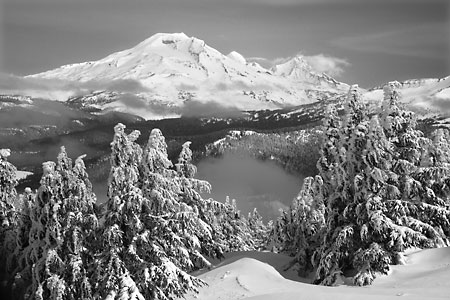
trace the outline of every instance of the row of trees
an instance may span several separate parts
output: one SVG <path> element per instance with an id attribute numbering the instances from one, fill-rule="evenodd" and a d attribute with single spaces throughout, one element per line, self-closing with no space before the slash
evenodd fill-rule
<path id="1" fill-rule="evenodd" d="M 422 248 L 448 246 L 450 235 L 450 146 L 448 130 L 438 129 L 428 139 L 417 129 L 414 114 L 400 107 L 396 83 L 391 83 L 384 88 L 384 99 L 380 112 L 370 117 L 356 86 L 351 87 L 346 101 L 344 114 L 341 119 L 333 107 L 329 108 L 324 119 L 322 144 L 317 165 L 320 175 L 305 180 L 302 190 L 289 209 L 276 221 L 272 235 L 272 242 L 279 250 L 291 253 L 303 272 L 313 271 L 315 283 L 330 285 L 338 283 L 343 275 L 353 274 L 354 284 L 365 285 L 372 283 L 377 273 L 387 273 L 391 264 L 402 263 L 401 252 L 410 247 Z"/>
<path id="2" fill-rule="evenodd" d="M 19 197 L 16 192 L 15 168 L 8 160 L 9 150 L 0 150 L 0 201 L 1 277 L 4 292 L 15 298 L 38 299 L 174 299 L 205 284 L 199 279 L 189 275 L 190 271 L 210 266 L 209 257 L 221 258 L 224 252 L 255 249 L 259 244 L 255 244 L 256 236 L 250 229 L 266 230 L 259 215 L 255 212 L 246 219 L 242 217 L 236 207 L 235 201 L 222 203 L 209 199 L 203 199 L 200 194 L 211 189 L 208 182 L 195 179 L 196 167 L 191 163 L 192 153 L 189 141 L 183 145 L 178 161 L 174 166 L 168 158 L 166 140 L 159 129 L 152 130 L 146 146 L 142 148 L 136 141 L 140 134 L 138 130 L 127 134 L 123 124 L 117 124 L 111 147 L 111 167 L 108 185 L 108 201 L 99 207 L 81 156 L 72 163 L 63 146 L 56 162 L 44 162 L 40 187 L 35 193 L 28 189 Z"/>

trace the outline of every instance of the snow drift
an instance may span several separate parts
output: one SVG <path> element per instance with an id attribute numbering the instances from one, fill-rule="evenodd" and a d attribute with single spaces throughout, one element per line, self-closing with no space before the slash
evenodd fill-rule
<path id="1" fill-rule="evenodd" d="M 275 299 L 280 300 L 303 299 L 337 299 L 343 300 L 376 299 L 396 299 L 400 296 L 404 299 L 447 299 L 450 294 L 450 248 L 439 248 L 418 251 L 406 255 L 406 264 L 392 267 L 390 275 L 376 278 L 372 286 L 362 288 L 343 284 L 336 287 L 330 287 L 318 286 L 298 281 L 307 281 L 307 279 L 294 277 L 292 272 L 282 271 L 289 262 L 290 258 L 283 255 L 266 252 L 239 252 L 231 254 L 223 261 L 216 264 L 215 268 L 198 276 L 203 280 L 207 282 L 208 286 L 201 288 L 199 295 L 188 295 L 187 299 L 209 300 L 224 299 L 232 300 L 243 299 L 262 300 Z M 284 278 L 289 277 L 297 281 Z"/>

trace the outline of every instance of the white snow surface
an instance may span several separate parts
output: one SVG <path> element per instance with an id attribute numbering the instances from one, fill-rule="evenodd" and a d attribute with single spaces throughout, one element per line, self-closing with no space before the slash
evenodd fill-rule
<path id="1" fill-rule="evenodd" d="M 401 98 L 404 103 L 407 104 L 408 108 L 420 113 L 422 115 L 433 113 L 444 114 L 450 114 L 450 76 L 443 78 L 433 78 L 408 80 L 398 84 L 400 84 L 399 91 L 402 97 Z M 383 97 L 383 92 L 382 88 L 377 88 L 363 94 L 363 98 L 369 101 L 382 101 Z"/>
<path id="2" fill-rule="evenodd" d="M 274 109 L 290 105 L 298 105 L 313 102 L 317 99 L 308 96 L 305 90 L 313 90 L 326 93 L 347 93 L 348 85 L 337 81 L 326 75 L 315 73 L 301 56 L 295 57 L 271 70 L 266 69 L 255 63 L 248 63 L 242 55 L 235 51 L 225 55 L 206 44 L 203 40 L 180 33 L 160 33 L 152 36 L 132 48 L 112 54 L 100 60 L 67 65 L 45 72 L 27 77 L 64 80 L 84 83 L 93 81 L 98 82 L 110 82 L 116 80 L 133 80 L 141 84 L 146 91 L 140 91 L 139 96 L 151 101 L 180 106 L 187 100 L 182 96 L 188 92 L 192 97 L 188 100 L 195 100 L 201 102 L 214 102 L 226 107 L 235 107 L 242 110 Z M 121 102 L 114 105 L 114 110 L 121 110 L 127 112 L 127 105 Z"/>
<path id="3" fill-rule="evenodd" d="M 19 170 L 17 171 L 16 172 L 16 176 L 17 180 L 21 180 L 24 179 L 29 176 L 33 174 L 32 172 L 25 171 L 21 171 Z"/>
<path id="4" fill-rule="evenodd" d="M 223 262 L 216 262 L 214 269 L 199 275 L 200 278 L 207 282 L 208 286 L 201 288 L 198 295 L 188 295 L 185 299 L 211 300 L 221 299 L 234 300 L 241 299 L 264 300 L 268 299 L 283 300 L 299 299 L 344 300 L 377 299 L 421 299 L 450 299 L 450 247 L 417 251 L 406 255 L 406 265 L 393 266 L 390 274 L 385 276 L 379 275 L 372 285 L 367 287 L 358 287 L 344 284 L 336 287 L 330 287 L 318 286 L 306 283 L 306 279 L 297 278 L 293 271 L 283 271 L 291 258 L 283 255 L 266 252 L 240 252 L 231 254 Z M 287 278 L 296 279 L 297 281 L 286 279 Z"/>
<path id="5" fill-rule="evenodd" d="M 233 52 L 230 52 L 227 56 L 232 59 L 242 64 L 247 64 L 247 62 L 245 58 L 239 53 L 235 51 L 231 51 Z"/>

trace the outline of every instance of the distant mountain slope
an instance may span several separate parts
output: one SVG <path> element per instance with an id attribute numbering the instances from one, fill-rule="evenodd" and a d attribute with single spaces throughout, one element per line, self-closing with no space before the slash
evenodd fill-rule
<path id="1" fill-rule="evenodd" d="M 401 101 L 406 104 L 408 108 L 419 114 L 419 116 L 426 117 L 430 115 L 450 115 L 450 76 L 446 76 L 448 77 L 440 78 L 413 79 L 400 82 L 396 82 L 398 90 L 401 94 Z M 383 98 L 383 87 L 379 86 L 368 91 L 364 94 L 364 98 L 369 101 L 381 101 Z"/>
<path id="2" fill-rule="evenodd" d="M 122 80 L 136 81 L 143 86 L 143 91 L 133 94 L 133 105 L 140 108 L 132 112 L 151 119 L 152 115 L 148 111 L 162 110 L 161 106 L 167 108 L 181 106 L 187 101 L 198 101 L 202 103 L 216 103 L 221 106 L 232 107 L 242 110 L 274 109 L 294 105 L 304 104 L 326 99 L 347 92 L 348 85 L 337 81 L 326 74 L 316 74 L 301 56 L 297 56 L 269 70 L 254 62 L 248 63 L 242 55 L 234 51 L 226 55 L 209 46 L 202 40 L 179 33 L 169 34 L 162 33 L 154 35 L 132 48 L 112 54 L 100 60 L 68 65 L 50 71 L 28 76 L 36 78 L 57 79 L 76 81 L 84 83 L 92 81 L 103 82 Z M 88 106 L 96 105 L 100 110 L 104 107 L 109 109 L 128 112 L 131 105 L 126 104 L 130 93 L 116 93 L 111 101 L 104 101 L 99 104 L 90 102 Z M 89 94 L 87 102 L 93 100 Z"/>

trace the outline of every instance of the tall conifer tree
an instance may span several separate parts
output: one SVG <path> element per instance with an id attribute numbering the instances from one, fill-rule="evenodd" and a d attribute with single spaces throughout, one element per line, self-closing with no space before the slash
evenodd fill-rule
<path id="1" fill-rule="evenodd" d="M 17 225 L 17 213 L 14 205 L 17 195 L 16 189 L 15 188 L 17 184 L 16 171 L 17 170 L 14 165 L 7 161 L 10 154 L 10 149 L 0 149 L 0 293 L 5 293 L 10 289 L 9 283 L 12 279 L 10 275 L 12 266 L 11 264 L 11 260 L 15 247 L 15 228 Z"/>
<path id="2" fill-rule="evenodd" d="M 36 299 L 92 299 L 91 279 L 91 271 L 89 267 L 92 262 L 93 253 L 89 243 L 92 238 L 93 232 L 97 226 L 97 220 L 93 207 L 96 200 L 86 173 L 82 157 L 78 158 L 74 166 L 62 147 L 57 163 L 51 162 L 43 163 L 43 174 L 38 191 L 30 212 L 31 227 L 29 231 L 29 244 L 23 251 L 21 260 L 28 264 L 21 264 L 22 268 L 18 274 L 31 276 L 31 285 L 25 297 Z"/>

